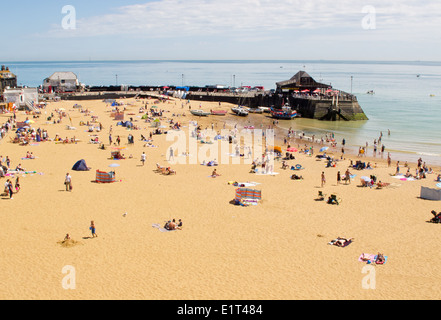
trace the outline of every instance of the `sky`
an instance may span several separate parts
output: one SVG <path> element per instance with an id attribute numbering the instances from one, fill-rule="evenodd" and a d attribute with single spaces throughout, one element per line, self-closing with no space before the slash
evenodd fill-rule
<path id="1" fill-rule="evenodd" d="M 0 5 L 2 14 L 0 25 L 4 31 L 0 61 L 8 62 L 19 61 L 143 60 L 370 60 L 393 61 L 441 61 L 441 1 L 437 0 L 307 0 L 113 0 L 40 0 L 5 1 Z"/>

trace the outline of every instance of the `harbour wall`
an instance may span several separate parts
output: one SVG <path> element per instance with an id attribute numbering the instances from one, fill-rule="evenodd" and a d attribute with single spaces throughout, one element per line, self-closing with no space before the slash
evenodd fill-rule
<path id="1" fill-rule="evenodd" d="M 336 99 L 322 96 L 318 97 L 304 96 L 298 96 L 291 94 L 283 93 L 285 94 L 255 92 L 239 93 L 204 91 L 189 91 L 184 99 L 194 101 L 217 102 L 222 102 L 254 108 L 260 107 L 274 107 L 279 108 L 284 105 L 288 104 L 299 113 L 301 117 L 323 120 L 333 121 L 337 121 L 341 120 L 345 121 L 368 120 L 368 119 L 358 102 L 354 97 L 342 97 L 337 104 Z M 80 93 L 56 94 L 65 100 L 97 100 L 128 98 L 138 97 L 141 98 L 157 98 L 166 93 L 161 91 L 131 91 L 103 91 Z"/>

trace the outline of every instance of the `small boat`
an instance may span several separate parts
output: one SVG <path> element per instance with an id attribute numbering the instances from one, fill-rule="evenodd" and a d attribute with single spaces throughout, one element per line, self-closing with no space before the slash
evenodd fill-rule
<path id="1" fill-rule="evenodd" d="M 227 114 L 227 111 L 221 110 L 212 110 L 211 113 L 211 115 L 214 115 L 223 116 Z"/>
<path id="2" fill-rule="evenodd" d="M 250 113 L 262 114 L 263 112 L 263 110 L 258 108 L 251 108 L 248 110 L 249 112 Z"/>
<path id="3" fill-rule="evenodd" d="M 266 107 L 258 107 L 258 109 L 265 113 L 270 113 L 271 109 L 272 108 Z"/>
<path id="4" fill-rule="evenodd" d="M 372 95 L 376 93 L 372 90 L 371 90 L 367 92 L 367 94 L 371 94 Z"/>
<path id="5" fill-rule="evenodd" d="M 236 107 L 231 109 L 236 115 L 241 116 L 248 116 L 249 114 L 249 109 L 244 108 L 240 106 L 238 107 Z"/>
<path id="6" fill-rule="evenodd" d="M 278 119 L 289 120 L 294 119 L 297 115 L 297 111 L 285 106 L 281 110 L 279 109 L 271 109 L 271 116 L 274 118 Z"/>
<path id="7" fill-rule="evenodd" d="M 206 116 L 211 115 L 211 112 L 206 112 L 202 110 L 190 110 L 191 114 L 192 114 L 196 116 Z"/>

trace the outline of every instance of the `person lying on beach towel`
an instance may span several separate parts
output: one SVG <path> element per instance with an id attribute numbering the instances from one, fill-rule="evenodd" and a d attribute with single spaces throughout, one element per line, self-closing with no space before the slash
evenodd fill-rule
<path id="1" fill-rule="evenodd" d="M 361 262 L 365 262 L 368 264 L 376 264 L 380 265 L 385 264 L 387 260 L 387 256 L 385 256 L 381 253 L 376 254 L 378 255 L 362 253 L 358 260 Z"/>
<path id="2" fill-rule="evenodd" d="M 292 180 L 303 180 L 303 176 L 299 176 L 295 174 L 294 173 L 291 177 Z"/>
<path id="3" fill-rule="evenodd" d="M 332 240 L 327 244 L 332 245 L 334 245 L 340 247 L 345 247 L 352 243 L 354 239 L 352 238 L 348 238 L 350 239 L 338 237 L 337 239 Z"/>

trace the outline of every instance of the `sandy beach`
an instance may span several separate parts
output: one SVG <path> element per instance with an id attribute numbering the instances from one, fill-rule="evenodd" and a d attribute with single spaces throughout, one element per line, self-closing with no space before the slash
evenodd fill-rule
<path id="1" fill-rule="evenodd" d="M 0 198 L 2 204 L 0 229 L 1 254 L 0 299 L 77 300 L 84 299 L 212 300 L 373 299 L 441 299 L 439 261 L 441 254 L 437 247 L 441 239 L 439 225 L 428 223 L 432 210 L 441 211 L 439 203 L 419 198 L 421 186 L 435 188 L 439 167 L 424 180 L 408 181 L 393 178 L 396 161 L 388 168 L 385 158 L 363 158 L 364 162 L 378 163 L 374 170 L 350 171 L 357 176 L 348 184 L 337 184 L 337 171 L 343 175 L 351 161 L 359 160 L 356 155 L 346 154 L 336 167 L 326 168 L 326 161 L 317 159 L 321 145 L 314 146 L 314 157 L 294 152 L 295 160 L 286 161 L 290 167 L 300 164 L 306 169 L 297 172 L 281 169 L 281 162 L 275 161 L 275 175 L 258 175 L 250 173 L 250 164 L 221 164 L 216 167 L 219 177 L 210 178 L 213 168 L 200 165 L 167 165 L 167 150 L 173 142 L 166 140 L 166 135 L 153 135 L 153 144 L 158 148 L 148 148 L 140 139 L 141 134 L 147 137 L 154 130 L 140 116 L 139 110 L 146 100 L 124 99 L 125 119 L 133 118 L 140 130 L 131 130 L 118 126 L 111 116 L 112 107 L 102 101 L 63 101 L 50 103 L 31 127 L 46 129 L 51 139 L 58 135 L 81 140 L 72 144 L 61 144 L 49 141 L 26 146 L 11 143 L 9 137 L 14 137 L 14 130 L 0 142 L 0 155 L 10 157 L 13 169 L 20 163 L 28 171 L 37 173 L 19 174 L 21 189 L 11 200 L 5 195 Z M 248 122 L 258 127 L 271 125 L 272 120 L 264 115 L 251 115 L 245 119 L 231 115 L 201 118 L 191 115 L 184 100 L 156 104 L 166 118 L 181 122 L 183 131 L 187 136 L 189 121 L 198 121 L 202 128 L 211 127 L 232 129 L 236 122 L 239 130 Z M 233 205 L 236 187 L 228 181 L 259 183 L 255 188 L 262 191 L 262 200 L 255 206 L 244 207 Z M 125 159 L 117 161 L 120 167 L 110 168 L 109 126 L 114 140 L 120 135 Z M 104 128 L 97 134 L 107 150 L 100 150 L 97 144 L 88 143 L 92 133 L 79 123 L 90 121 L 94 115 Z M 366 271 L 367 264 L 358 260 L 362 253 L 378 254 L 387 255 L 387 262 Z M 151 226 L 172 219 L 183 219 L 183 230 L 163 232 Z M 116 172 L 116 184 L 94 184 L 96 170 Z M 361 187 L 360 177 L 372 175 L 390 185 L 382 189 Z M 75 269 L 75 289 L 66 289 L 63 285 L 65 265 Z M 47 121 L 47 117 L 58 108 L 64 108 L 68 115 L 58 125 Z M 342 201 L 338 206 L 316 201 L 319 190 L 328 196 L 335 194 Z M 338 237 L 355 238 L 349 246 L 342 248 L 327 243 Z M 232 105 L 202 102 L 203 110 L 229 110 Z M 166 176 L 155 172 L 157 163 L 175 169 L 178 174 Z M 72 166 L 82 158 L 92 170 L 85 172 L 72 171 Z M 73 192 L 65 192 L 64 179 L 68 171 L 72 177 Z M 375 288 L 364 288 L 363 278 L 375 274 Z M 334 149 L 330 148 L 327 154 L 340 158 L 340 144 Z M 61 243 L 67 233 L 76 242 L 69 246 Z M 98 237 L 92 239 L 89 225 L 93 219 Z M 88 116 L 73 107 L 76 103 L 92 112 Z M 32 160 L 21 160 L 29 150 L 38 158 Z M 30 116 L 19 111 L 16 121 L 23 121 Z M 289 179 L 294 172 L 305 178 L 298 181 Z M 305 141 L 293 141 L 290 145 L 303 148 Z M 0 115 L 0 123 L 4 124 L 10 115 Z M 324 171 L 326 183 L 322 189 L 320 176 Z M 134 135 L 134 144 L 128 145 L 128 134 Z M 148 158 L 142 167 L 141 155 L 144 151 Z M 199 102 L 191 102 L 192 109 L 199 108 Z M 411 163 L 411 173 L 415 172 L 416 164 Z M 77 130 L 66 130 L 69 124 Z M 147 100 L 151 107 L 154 100 Z"/>

